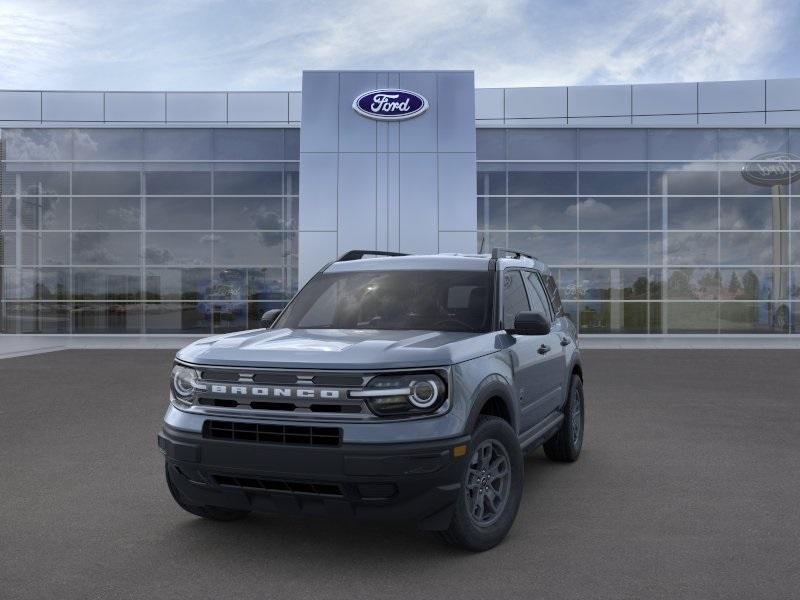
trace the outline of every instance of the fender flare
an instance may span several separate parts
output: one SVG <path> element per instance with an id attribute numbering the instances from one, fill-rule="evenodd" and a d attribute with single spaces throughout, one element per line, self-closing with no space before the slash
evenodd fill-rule
<path id="1" fill-rule="evenodd" d="M 495 397 L 499 398 L 502 402 L 508 415 L 511 427 L 516 433 L 518 421 L 518 411 L 513 400 L 513 388 L 505 378 L 497 374 L 492 374 L 485 378 L 478 386 L 473 396 L 473 400 L 465 426 L 465 433 L 469 433 L 473 431 L 481 412 L 489 400 Z"/>

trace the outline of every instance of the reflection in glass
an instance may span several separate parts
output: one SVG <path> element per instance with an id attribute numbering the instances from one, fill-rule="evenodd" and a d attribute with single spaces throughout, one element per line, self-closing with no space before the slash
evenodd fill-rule
<path id="1" fill-rule="evenodd" d="M 788 151 L 788 137 L 786 129 L 775 129 L 755 128 L 745 129 L 725 128 L 719 130 L 719 158 L 723 160 L 750 160 L 763 153 L 772 152 L 784 153 Z"/>
<path id="2" fill-rule="evenodd" d="M 693 170 L 672 170 L 680 168 L 673 165 L 663 165 L 663 170 L 659 170 L 659 165 L 651 165 L 650 180 L 650 193 L 656 195 L 687 195 L 691 196 L 710 195 L 716 195 L 718 191 L 717 173 L 713 166 L 709 165 L 708 170 L 698 170 L 702 165 L 692 166 Z"/>
<path id="3" fill-rule="evenodd" d="M 252 198 L 216 197 L 214 203 L 214 223 L 215 229 L 231 229 L 244 230 L 248 229 L 271 230 L 279 230 L 288 228 L 288 223 L 284 222 L 282 211 L 283 200 L 279 198 Z"/>
<path id="4" fill-rule="evenodd" d="M 207 268 L 149 268 L 145 271 L 146 293 L 146 300 L 196 300 L 208 298 L 208 294 L 211 286 L 211 270 Z"/>
<path id="5" fill-rule="evenodd" d="M 290 242 L 286 234 L 265 232 L 263 233 L 216 233 L 214 237 L 215 243 L 214 250 L 216 263 L 220 265 L 280 265 L 284 263 L 284 257 L 291 252 Z"/>
<path id="6" fill-rule="evenodd" d="M 714 197 L 670 197 L 666 199 L 667 205 L 667 223 L 669 229 L 682 229 L 693 230 L 710 229 L 714 230 L 718 228 L 718 199 Z"/>
<path id="7" fill-rule="evenodd" d="M 667 333 L 717 333 L 719 329 L 719 304 L 715 302 L 668 302 L 661 305 L 661 317 Z"/>
<path id="8" fill-rule="evenodd" d="M 72 234 L 72 264 L 77 265 L 138 265 L 140 261 L 140 234 L 125 232 L 83 232 Z"/>
<path id="9" fill-rule="evenodd" d="M 211 332 L 211 311 L 206 307 L 201 308 L 197 303 L 148 303 L 144 306 L 146 311 L 145 320 L 145 333 L 158 333 L 162 334 L 177 333 L 188 333 L 203 334 Z"/>
<path id="10" fill-rule="evenodd" d="M 214 137 L 215 159 L 220 160 L 280 160 L 284 158 L 284 130 L 279 128 L 272 129 L 268 128 L 248 129 L 238 128 L 230 129 L 214 129 Z"/>
<path id="11" fill-rule="evenodd" d="M 237 303 L 229 302 L 215 302 L 210 307 L 213 311 L 213 324 L 215 332 L 227 332 L 247 329 L 248 305 L 242 302 Z"/>
<path id="12" fill-rule="evenodd" d="M 598 334 L 609 333 L 647 333 L 648 328 L 647 311 L 647 302 L 603 302 L 601 303 L 580 303 L 579 316 L 580 332 L 588 334 L 594 333 Z"/>
<path id="13" fill-rule="evenodd" d="M 640 129 L 612 129 L 594 128 L 580 130 L 579 137 L 579 159 L 584 160 L 643 160 L 647 158 L 647 131 Z"/>
<path id="14" fill-rule="evenodd" d="M 534 197 L 510 197 L 508 201 L 508 228 L 512 230 L 537 230 L 554 229 L 575 230 L 577 225 L 577 207 L 575 198 L 555 197 L 550 198 Z M 498 227 L 491 228 L 505 228 L 505 223 L 498 223 Z"/>
<path id="15" fill-rule="evenodd" d="M 141 296 L 141 275 L 138 268 L 75 268 L 72 272 L 72 288 L 73 298 L 79 300 L 138 300 Z"/>
<path id="16" fill-rule="evenodd" d="M 211 173 L 207 171 L 185 171 L 157 172 L 147 171 L 145 175 L 145 187 L 147 195 L 209 195 L 211 191 Z"/>
<path id="17" fill-rule="evenodd" d="M 70 305 L 66 303 L 51 302 L 43 303 L 34 302 L 16 303 L 9 302 L 2 305 L 3 314 L 2 329 L 3 333 L 36 334 L 60 334 L 69 332 L 69 323 Z"/>
<path id="18" fill-rule="evenodd" d="M 190 128 L 180 129 L 168 129 L 146 128 L 143 133 L 144 137 L 144 158 L 148 160 L 205 160 L 212 159 L 213 147 L 211 129 Z"/>
<path id="19" fill-rule="evenodd" d="M 476 133 L 477 160 L 506 160 L 506 129 L 493 129 L 477 128 Z"/>
<path id="20" fill-rule="evenodd" d="M 217 170 L 214 175 L 214 193 L 220 195 L 279 195 L 283 193 L 282 186 L 282 170 L 235 171 Z"/>
<path id="21" fill-rule="evenodd" d="M 674 300 L 715 300 L 719 298 L 720 290 L 720 274 L 717 268 L 683 268 L 681 269 L 667 269 L 667 299 Z"/>
<path id="22" fill-rule="evenodd" d="M 721 269 L 721 300 L 786 300 L 789 296 L 789 270 L 775 267 L 768 268 L 748 267 L 735 269 L 727 268 Z"/>
<path id="23" fill-rule="evenodd" d="M 718 264 L 718 240 L 719 234 L 695 232 L 688 233 L 680 232 L 669 232 L 667 236 L 667 255 L 669 263 L 675 265 L 711 265 Z"/>
<path id="24" fill-rule="evenodd" d="M 155 197 L 147 197 L 146 202 L 146 228 L 150 230 L 202 230 L 211 228 L 211 199 L 207 197 L 171 197 L 167 198 Z"/>
<path id="25" fill-rule="evenodd" d="M 583 265 L 631 265 L 635 264 L 646 265 L 648 261 L 648 233 L 590 233 L 582 232 L 580 238 L 580 251 L 579 262 Z"/>
<path id="26" fill-rule="evenodd" d="M 720 201 L 720 217 L 722 229 L 789 229 L 788 214 L 788 198 L 783 196 L 770 198 L 766 197 L 723 197 Z"/>
<path id="27" fill-rule="evenodd" d="M 138 195 L 140 191 L 140 174 L 137 167 L 137 171 L 122 171 L 118 172 L 108 171 L 75 171 L 72 175 L 72 194 L 77 195 Z"/>
<path id="28" fill-rule="evenodd" d="M 93 129 L 73 129 L 74 138 L 73 147 L 74 159 L 79 160 L 95 159 L 102 160 L 136 160 L 142 158 L 142 130 L 133 128 L 115 129 L 97 128 Z"/>
<path id="29" fill-rule="evenodd" d="M 501 247 L 509 247 L 521 250 L 539 258 L 550 266 L 567 265 L 577 265 L 577 235 L 572 233 L 526 232 L 519 233 L 513 232 L 508 234 L 508 246 L 501 244 L 496 244 Z M 493 245 L 485 246 L 484 251 L 490 251 Z"/>
<path id="30" fill-rule="evenodd" d="M 65 197 L 43 197 L 21 197 L 19 201 L 21 206 L 21 225 L 23 229 L 65 230 L 69 228 L 69 199 Z M 13 229 L 15 223 L 9 222 L 6 228 Z M 12 207 L 15 203 L 12 198 L 9 203 Z"/>
<path id="31" fill-rule="evenodd" d="M 576 160 L 576 143 L 577 135 L 575 130 L 567 129 L 508 129 L 507 134 L 508 159 L 537 160 Z"/>
<path id="32" fill-rule="evenodd" d="M 647 269 L 638 269 L 600 268 L 588 269 L 582 268 L 579 272 L 578 298 L 590 300 L 646 300 L 648 288 Z"/>
<path id="33" fill-rule="evenodd" d="M 720 333 L 773 333 L 784 334 L 789 332 L 790 306 L 784 303 L 754 302 L 721 302 L 720 307 Z"/>
<path id="34" fill-rule="evenodd" d="M 577 180 L 575 171 L 553 171 L 533 170 L 542 168 L 541 165 L 510 164 L 508 176 L 508 193 L 514 195 L 575 195 L 577 191 Z"/>
<path id="35" fill-rule="evenodd" d="M 720 236 L 720 264 L 731 265 L 765 265 L 772 264 L 774 245 L 788 244 L 788 235 L 784 233 L 760 232 L 722 232 Z"/>
<path id="36" fill-rule="evenodd" d="M 82 334 L 105 333 L 139 333 L 141 328 L 144 305 L 136 303 L 108 303 L 92 302 L 94 303 L 75 304 L 72 313 L 72 329 L 74 333 Z"/>
<path id="37" fill-rule="evenodd" d="M 647 194 L 648 173 L 644 172 L 604 171 L 581 170 L 579 174 L 579 186 L 581 195 L 642 195 Z M 597 168 L 593 165 L 587 165 L 587 169 Z"/>
<path id="38" fill-rule="evenodd" d="M 477 189 L 479 195 L 502 195 L 506 194 L 506 174 L 505 165 L 499 164 L 479 165 L 477 176 Z"/>
<path id="39" fill-rule="evenodd" d="M 208 233 L 164 233 L 148 232 L 146 236 L 145 255 L 145 262 L 149 265 L 211 265 L 212 241 L 216 234 Z"/>
<path id="40" fill-rule="evenodd" d="M 74 197 L 72 201 L 72 228 L 78 230 L 104 230 L 141 229 L 141 213 L 139 197 Z"/>
<path id="41" fill-rule="evenodd" d="M 625 197 L 616 198 L 606 197 L 582 197 L 579 202 L 579 214 L 580 230 L 597 230 L 608 229 L 613 230 L 628 229 L 647 230 L 648 216 L 647 198 Z"/>
<path id="42" fill-rule="evenodd" d="M 653 160 L 714 160 L 717 156 L 717 130 L 711 129 L 674 129 L 661 128 L 648 130 L 648 159 Z"/>

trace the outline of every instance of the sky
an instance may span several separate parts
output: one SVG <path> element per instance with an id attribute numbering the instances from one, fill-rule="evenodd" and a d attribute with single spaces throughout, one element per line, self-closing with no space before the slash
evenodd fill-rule
<path id="1" fill-rule="evenodd" d="M 634 2 L 619 0 L 357 0 L 324 2 L 301 0 L 162 0 L 158 2 L 118 0 L 92 1 L 0 0 L 0 89 L 195 90 L 300 90 L 302 69 L 473 69 L 478 87 L 500 87 L 754 79 L 800 76 L 800 3 L 795 0 L 657 0 Z"/>

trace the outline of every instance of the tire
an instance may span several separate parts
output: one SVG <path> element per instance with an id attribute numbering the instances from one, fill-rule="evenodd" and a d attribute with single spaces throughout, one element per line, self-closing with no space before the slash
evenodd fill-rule
<path id="1" fill-rule="evenodd" d="M 250 511 L 233 510 L 220 507 L 194 505 L 188 502 L 175 485 L 172 478 L 173 476 L 168 465 L 165 465 L 165 474 L 169 490 L 173 498 L 178 505 L 186 511 L 196 516 L 215 521 L 235 521 L 246 517 Z"/>
<path id="2" fill-rule="evenodd" d="M 573 462 L 577 460 L 581 452 L 584 429 L 584 402 L 583 383 L 579 375 L 573 374 L 571 382 L 569 396 L 564 409 L 564 419 L 561 426 L 555 435 L 542 445 L 546 456 L 553 461 L 562 462 Z"/>
<path id="3" fill-rule="evenodd" d="M 440 537 L 449 544 L 474 552 L 485 551 L 495 546 L 505 538 L 511 527 L 518 511 L 523 489 L 523 459 L 517 435 L 507 422 L 497 417 L 483 416 L 477 422 L 468 452 L 469 462 L 465 470 L 461 491 L 458 497 L 451 523 L 445 531 L 437 532 Z M 488 464 L 495 464 L 493 469 L 482 469 L 488 457 Z M 490 471 L 502 473 L 492 477 Z M 501 468 L 504 461 L 507 468 Z"/>

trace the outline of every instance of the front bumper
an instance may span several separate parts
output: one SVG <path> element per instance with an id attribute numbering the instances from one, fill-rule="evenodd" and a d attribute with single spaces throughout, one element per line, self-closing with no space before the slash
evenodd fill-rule
<path id="1" fill-rule="evenodd" d="M 452 448 L 469 444 L 469 435 L 432 442 L 389 444 L 361 444 L 345 443 L 336 447 L 304 446 L 207 439 L 200 433 L 183 431 L 165 424 L 158 436 L 158 445 L 165 457 L 174 483 L 180 492 L 191 504 L 217 506 L 231 509 L 359 518 L 385 518 L 414 521 L 423 529 L 445 529 L 450 521 L 455 500 L 461 488 L 468 452 L 456 458 Z"/>

